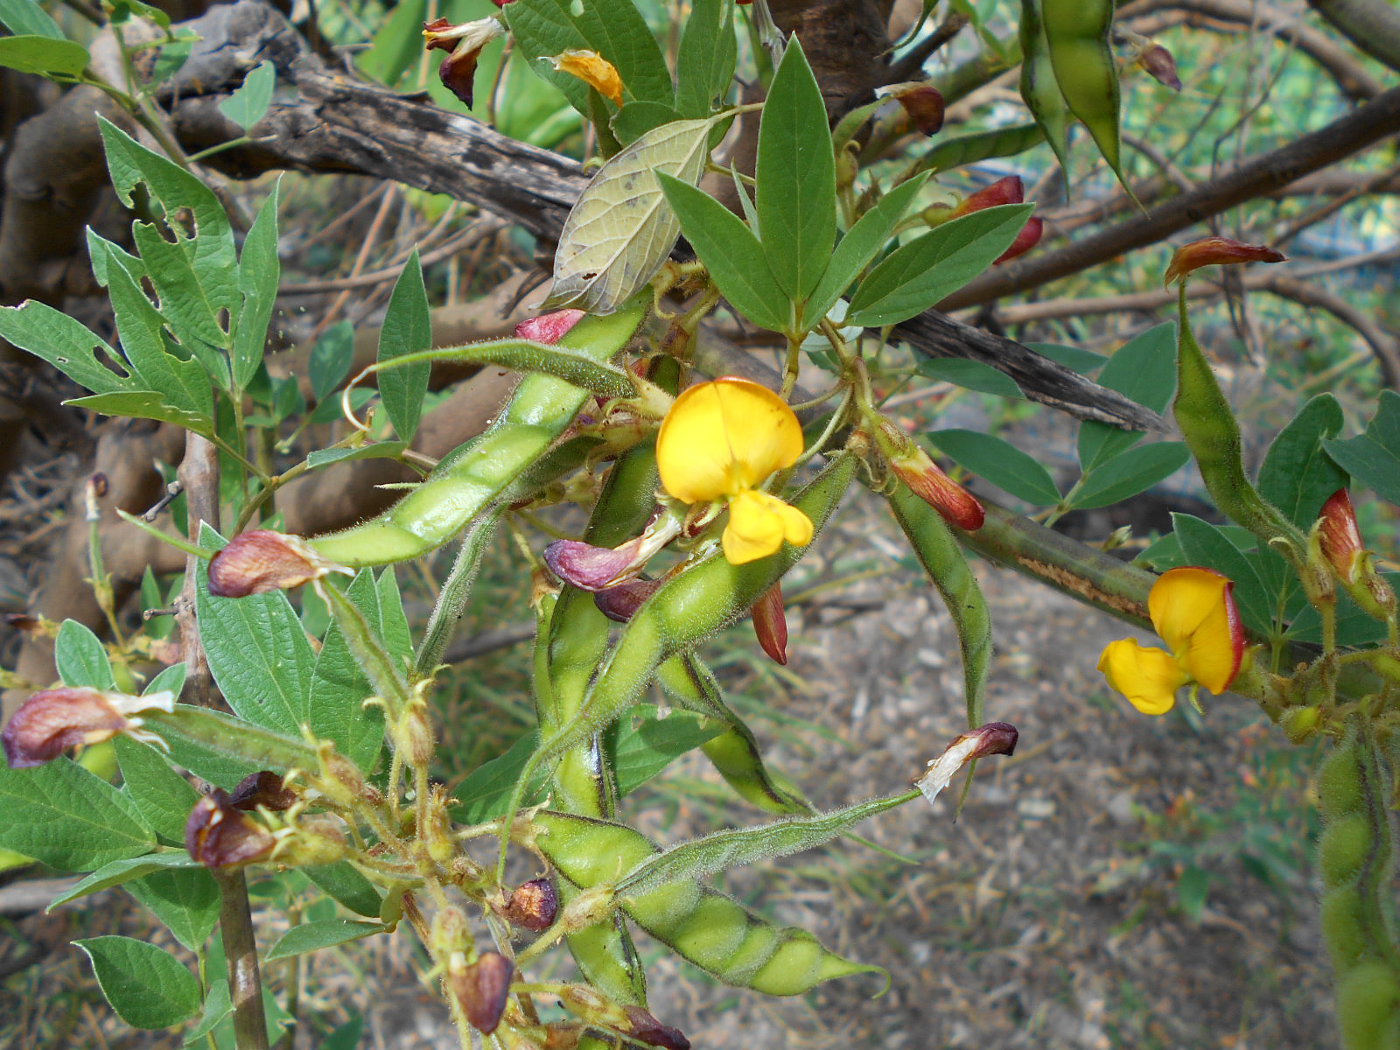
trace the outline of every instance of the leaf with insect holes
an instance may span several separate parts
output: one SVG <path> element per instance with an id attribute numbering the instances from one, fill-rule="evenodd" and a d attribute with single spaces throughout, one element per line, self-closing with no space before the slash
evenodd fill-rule
<path id="1" fill-rule="evenodd" d="M 680 233 L 680 224 L 666 201 L 656 176 L 663 173 L 694 185 L 704 168 L 712 119 L 676 121 L 649 131 L 604 164 L 577 201 L 564 226 L 555 260 L 554 284 L 545 308 L 575 307 L 596 314 L 609 314 L 634 296 L 660 269 Z"/>

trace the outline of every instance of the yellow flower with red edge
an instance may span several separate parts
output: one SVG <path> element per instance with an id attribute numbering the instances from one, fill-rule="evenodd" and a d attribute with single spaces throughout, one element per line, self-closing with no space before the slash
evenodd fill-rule
<path id="1" fill-rule="evenodd" d="M 1199 567 L 1183 567 L 1167 571 L 1156 581 L 1149 595 L 1148 608 L 1153 627 L 1170 649 L 1142 646 L 1134 639 L 1120 639 L 1108 644 L 1097 663 L 1111 685 L 1144 714 L 1160 715 L 1173 708 L 1177 691 L 1184 685 L 1203 686 L 1215 694 L 1225 692 L 1240 670 L 1245 648 L 1244 630 L 1233 597 L 1233 581 L 1215 571 Z"/>
<path id="2" fill-rule="evenodd" d="M 786 542 L 801 546 L 810 542 L 814 532 L 811 520 L 801 511 L 759 488 L 772 474 L 795 464 L 805 448 L 800 423 L 786 402 L 767 387 L 736 377 L 726 377 L 689 388 L 678 397 L 663 423 L 657 439 L 658 466 L 663 487 L 674 498 L 690 505 L 725 503 L 730 516 L 721 540 L 726 559 L 737 566 L 774 553 Z"/>

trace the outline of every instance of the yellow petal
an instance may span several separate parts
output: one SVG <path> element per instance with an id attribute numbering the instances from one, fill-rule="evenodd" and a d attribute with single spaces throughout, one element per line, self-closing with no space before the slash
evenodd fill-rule
<path id="1" fill-rule="evenodd" d="M 777 394 L 756 383 L 732 377 L 693 386 L 679 396 L 662 425 L 657 441 L 657 455 L 662 485 L 670 495 L 687 503 L 702 503 L 732 496 L 759 485 L 776 471 L 792 465 L 803 452 L 803 439 L 800 424 L 790 408 Z"/>
<path id="2" fill-rule="evenodd" d="M 1189 676 L 1172 655 L 1158 648 L 1142 646 L 1134 639 L 1122 639 L 1112 642 L 1104 649 L 1097 666 L 1112 687 L 1121 693 L 1141 712 L 1151 715 L 1164 714 L 1174 706 L 1176 691 L 1189 680 Z"/>
<path id="3" fill-rule="evenodd" d="M 1244 648 L 1243 630 L 1232 596 L 1233 582 L 1215 571 L 1198 567 L 1182 567 L 1165 572 L 1155 583 L 1149 596 L 1149 611 L 1154 626 L 1190 677 L 1214 693 L 1224 692 L 1238 671 Z"/>
<path id="4" fill-rule="evenodd" d="M 740 565 L 766 556 L 778 551 L 784 540 L 800 547 L 810 542 L 814 531 L 812 523 L 802 511 L 769 494 L 756 490 L 744 490 L 729 503 L 730 520 L 723 534 L 722 543 L 726 558 L 731 564 Z"/>
<path id="5" fill-rule="evenodd" d="M 549 59 L 555 69 L 572 75 L 584 81 L 619 107 L 623 106 L 623 87 L 618 69 L 596 52 L 591 50 L 569 49 Z"/>

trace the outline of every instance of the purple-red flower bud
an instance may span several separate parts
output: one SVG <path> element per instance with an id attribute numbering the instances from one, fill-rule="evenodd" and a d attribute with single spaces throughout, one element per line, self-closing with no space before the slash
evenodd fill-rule
<path id="1" fill-rule="evenodd" d="M 564 309 L 524 320 L 515 327 L 515 336 L 552 345 L 556 343 L 576 325 L 585 315 L 585 311 L 576 309 Z"/>
<path id="2" fill-rule="evenodd" d="M 1024 184 L 1019 176 L 1012 175 L 1004 177 L 970 195 L 954 208 L 950 218 L 955 218 L 992 207 L 1024 203 Z"/>
<path id="3" fill-rule="evenodd" d="M 185 831 L 185 844 L 190 856 L 206 867 L 221 868 L 250 863 L 265 859 L 270 855 L 275 845 L 275 838 L 265 827 L 233 804 L 232 797 L 221 789 L 215 788 L 212 793 L 200 799 L 188 818 Z"/>
<path id="4" fill-rule="evenodd" d="M 1254 245 L 1223 237 L 1211 236 L 1191 242 L 1177 249 L 1164 275 L 1164 284 L 1182 280 L 1193 271 L 1203 266 L 1245 263 L 1258 261 L 1272 263 L 1286 261 L 1287 257 L 1280 252 L 1265 245 Z"/>
<path id="5" fill-rule="evenodd" d="M 890 86 L 885 92 L 888 96 L 897 100 L 903 109 L 909 127 L 929 137 L 935 134 L 944 126 L 945 102 L 941 93 L 929 83 L 905 83 Z"/>
<path id="6" fill-rule="evenodd" d="M 63 687 L 34 693 L 15 713 L 0 736 L 9 768 L 26 768 L 41 765 L 58 757 L 69 747 L 98 743 L 121 733 L 143 736 L 139 731 L 142 720 L 133 716 L 142 711 L 154 710 L 171 711 L 175 698 L 171 692 L 162 692 L 141 697 L 83 687 Z"/>
<path id="7" fill-rule="evenodd" d="M 661 580 L 637 578 L 594 592 L 595 605 L 610 620 L 621 623 L 629 622 L 640 606 L 654 594 L 662 584 Z"/>
<path id="8" fill-rule="evenodd" d="M 1025 253 L 1035 247 L 1043 237 L 1044 222 L 1039 216 L 1032 216 L 1027 221 L 1011 245 L 1005 252 L 994 261 L 993 265 L 999 265 Z"/>
<path id="9" fill-rule="evenodd" d="M 239 598 L 279 589 L 290 589 L 326 575 L 338 567 L 316 553 L 301 537 L 268 530 L 254 530 L 238 535 L 213 557 L 209 567 L 209 593 L 218 597 Z"/>
<path id="10" fill-rule="evenodd" d="M 899 427 L 885 419 L 876 431 L 876 442 L 894 472 L 913 492 L 937 511 L 950 524 L 967 531 L 977 531 L 985 521 L 985 509 L 974 496 L 951 479 L 914 440 Z"/>
<path id="11" fill-rule="evenodd" d="M 779 665 L 786 665 L 788 633 L 781 584 L 777 581 L 752 606 L 752 621 L 756 637 L 765 653 Z"/>
<path id="12" fill-rule="evenodd" d="M 554 924 L 558 914 L 558 904 L 557 891 L 549 878 L 537 878 L 524 883 L 515 889 L 503 913 L 509 922 L 533 932 L 542 932 Z"/>
<path id="13" fill-rule="evenodd" d="M 1137 57 L 1137 62 L 1143 70 L 1159 82 L 1175 91 L 1180 92 L 1183 85 L 1178 73 L 1176 62 L 1170 50 L 1160 44 L 1153 42 L 1142 50 Z"/>
<path id="14" fill-rule="evenodd" d="M 1364 550 L 1354 509 L 1347 489 L 1343 488 L 1334 493 L 1323 505 L 1320 522 L 1319 539 L 1322 552 L 1342 580 L 1348 583 L 1354 583 L 1359 579 L 1364 555 Z"/>
<path id="15" fill-rule="evenodd" d="M 447 984 L 465 1012 L 470 1023 L 481 1032 L 488 1035 L 494 1032 L 499 1025 L 508 1001 L 510 984 L 514 971 L 514 964 L 502 955 L 492 951 L 486 951 L 471 965 L 455 968 L 449 966 Z"/>
<path id="16" fill-rule="evenodd" d="M 676 1028 L 662 1024 L 656 1017 L 643 1008 L 626 1004 L 623 1008 L 630 1024 L 630 1036 L 649 1045 L 660 1047 L 664 1050 L 690 1050 L 691 1044 L 687 1037 Z"/>

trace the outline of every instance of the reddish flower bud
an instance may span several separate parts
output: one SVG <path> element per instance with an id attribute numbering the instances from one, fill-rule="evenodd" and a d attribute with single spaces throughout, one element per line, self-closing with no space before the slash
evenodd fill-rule
<path id="1" fill-rule="evenodd" d="M 250 775 L 240 782 L 229 797 L 229 802 L 236 810 L 251 811 L 261 807 L 271 811 L 285 811 L 298 801 L 299 795 L 293 790 L 286 787 L 282 778 L 276 773 L 264 770 Z"/>
<path id="2" fill-rule="evenodd" d="M 564 309 L 528 319 L 519 323 L 515 328 L 515 336 L 552 345 L 555 344 L 585 316 L 585 311 L 574 309 Z"/>
<path id="3" fill-rule="evenodd" d="M 630 1035 L 639 1041 L 668 1050 L 689 1050 L 691 1043 L 678 1029 L 663 1024 L 644 1008 L 627 1005 L 622 1008 L 627 1015 L 630 1026 Z"/>
<path id="4" fill-rule="evenodd" d="M 187 821 L 185 832 L 186 848 L 192 858 L 207 867 L 220 868 L 251 863 L 268 858 L 275 845 L 275 838 L 264 826 L 233 805 L 231 796 L 221 789 L 216 789 L 196 804 Z"/>
<path id="5" fill-rule="evenodd" d="M 1021 177 L 1012 175 L 1004 177 L 970 195 L 954 208 L 950 218 L 955 218 L 988 208 L 998 206 L 1024 203 L 1024 186 Z"/>
<path id="6" fill-rule="evenodd" d="M 594 597 L 595 605 L 608 619 L 621 623 L 629 622 L 639 608 L 662 584 L 661 580 L 638 578 L 595 592 Z"/>
<path id="7" fill-rule="evenodd" d="M 1137 57 L 1137 64 L 1157 81 L 1177 92 L 1181 91 L 1182 85 L 1174 58 L 1170 50 L 1160 44 L 1153 42 L 1141 51 Z"/>
<path id="8" fill-rule="evenodd" d="M 239 598 L 279 589 L 290 589 L 326 575 L 338 567 L 317 553 L 300 537 L 267 530 L 253 530 L 239 535 L 213 557 L 209 567 L 209 593 L 218 597 Z"/>
<path id="9" fill-rule="evenodd" d="M 1334 493 L 1323 505 L 1320 522 L 1319 540 L 1322 552 L 1342 580 L 1348 583 L 1354 583 L 1359 579 L 1364 553 L 1355 512 L 1347 489 L 1343 488 Z"/>
<path id="10" fill-rule="evenodd" d="M 1025 253 L 1037 245 L 1042 238 L 1044 223 L 1040 217 L 1032 216 L 1027 221 L 1009 248 L 994 261 L 993 265 L 998 265 Z"/>
<path id="11" fill-rule="evenodd" d="M 594 546 L 581 541 L 559 540 L 548 545 L 543 553 L 546 564 L 562 580 L 583 590 L 596 592 L 611 588 L 633 566 L 634 554 L 630 543 L 615 549 Z"/>
<path id="12" fill-rule="evenodd" d="M 945 107 L 944 98 L 936 88 L 927 83 L 916 82 L 892 85 L 882 92 L 899 102 L 904 111 L 905 118 L 909 127 L 928 136 L 936 134 L 943 126 Z"/>
<path id="13" fill-rule="evenodd" d="M 780 581 L 772 585 L 752 607 L 752 621 L 756 637 L 765 653 L 779 665 L 786 665 L 788 633 Z"/>
<path id="14" fill-rule="evenodd" d="M 1272 263 L 1286 261 L 1286 256 L 1276 250 L 1264 245 L 1252 245 L 1224 237 L 1210 236 L 1184 245 L 1176 250 L 1164 276 L 1164 284 L 1182 280 L 1193 271 L 1206 265 L 1247 263 L 1259 261 Z"/>
<path id="15" fill-rule="evenodd" d="M 123 733 L 154 742 L 158 738 L 140 731 L 142 720 L 134 715 L 149 710 L 171 711 L 174 704 L 174 694 L 166 691 L 141 697 L 83 687 L 62 687 L 36 693 L 29 697 L 14 714 L 0 738 L 10 768 L 26 768 L 41 765 L 56 758 L 68 747 L 94 744 Z"/>
<path id="16" fill-rule="evenodd" d="M 499 1025 L 507 1004 L 510 984 L 514 971 L 513 962 L 498 953 L 489 951 L 482 953 L 475 963 L 465 966 L 449 966 L 446 982 L 473 1026 L 485 1034 L 491 1034 Z"/>
<path id="17" fill-rule="evenodd" d="M 883 421 L 876 432 L 876 442 L 893 471 L 913 492 L 937 511 L 950 524 L 967 531 L 977 531 L 985 521 L 985 511 L 980 501 L 951 479 L 904 431 L 888 421 Z"/>
<path id="18" fill-rule="evenodd" d="M 558 901 L 556 889 L 548 878 L 539 878 L 523 883 L 513 892 L 504 912 L 505 917 L 516 925 L 533 932 L 542 932 L 554 924 L 558 914 Z"/>

